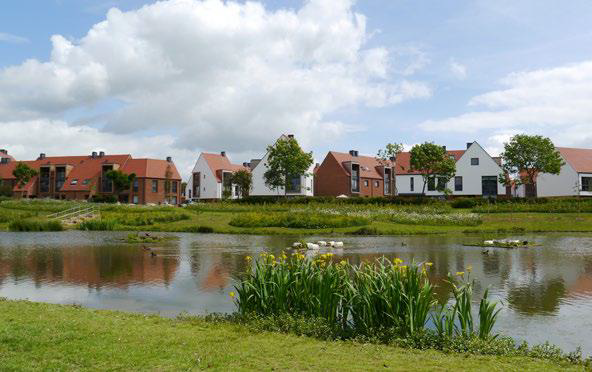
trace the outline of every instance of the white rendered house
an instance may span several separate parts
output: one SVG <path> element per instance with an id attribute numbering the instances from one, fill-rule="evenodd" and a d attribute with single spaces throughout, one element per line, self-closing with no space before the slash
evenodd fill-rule
<path id="1" fill-rule="evenodd" d="M 185 193 L 187 200 L 211 200 L 222 199 L 224 194 L 224 185 L 229 185 L 224 180 L 238 170 L 249 170 L 243 166 L 232 164 L 224 151 L 219 154 L 205 153 L 201 153 L 193 169 L 187 184 Z M 234 184 L 227 186 L 231 199 L 236 199 L 241 197 L 239 187 Z"/>
<path id="2" fill-rule="evenodd" d="M 467 150 L 457 150 L 447 151 L 448 155 L 456 161 L 456 174 L 445 187 L 455 196 L 476 196 L 493 197 L 506 194 L 506 187 L 499 182 L 499 175 L 503 172 L 497 159 L 492 158 L 477 142 L 467 143 Z M 410 152 L 404 152 L 397 155 L 396 162 L 395 182 L 398 195 L 422 195 L 424 183 L 421 173 L 410 169 Z M 443 192 L 438 190 L 437 180 L 425 186 L 425 196 L 444 196 Z"/>
<path id="3" fill-rule="evenodd" d="M 273 190 L 266 185 L 264 175 L 268 168 L 267 162 L 268 160 L 268 152 L 260 159 L 255 159 L 251 160 L 250 165 L 252 177 L 252 189 L 250 195 L 255 196 L 313 196 L 313 176 L 314 164 L 310 167 L 306 174 L 301 175 L 297 175 L 291 178 L 290 183 L 291 187 L 287 190 L 282 187 Z M 282 139 L 286 140 L 294 137 L 291 135 L 282 135 L 278 140 Z"/>
<path id="4" fill-rule="evenodd" d="M 565 163 L 561 168 L 560 174 L 556 175 L 541 173 L 537 176 L 536 185 L 536 197 L 543 197 L 578 196 L 592 196 L 592 149 L 585 149 L 556 147 Z M 521 197 L 525 197 L 527 193 L 531 196 L 535 196 L 533 190 L 528 191 L 524 184 L 516 187 L 515 196 Z"/>

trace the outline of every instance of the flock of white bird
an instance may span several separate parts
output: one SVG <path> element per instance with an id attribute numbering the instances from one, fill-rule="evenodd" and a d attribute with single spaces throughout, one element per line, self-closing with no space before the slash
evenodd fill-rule
<path id="1" fill-rule="evenodd" d="M 318 250 L 322 247 L 338 248 L 342 248 L 344 245 L 344 243 L 339 241 L 319 241 L 316 243 L 310 243 L 297 242 L 293 243 L 292 247 L 295 248 L 305 248 L 311 250 Z"/>

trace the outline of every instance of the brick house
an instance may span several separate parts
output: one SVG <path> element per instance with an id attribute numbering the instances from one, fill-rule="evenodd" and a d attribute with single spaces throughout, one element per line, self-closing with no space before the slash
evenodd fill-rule
<path id="1" fill-rule="evenodd" d="M 129 155 L 107 155 L 103 152 L 98 153 L 94 152 L 88 156 L 63 156 L 49 157 L 42 153 L 35 161 L 21 161 L 37 171 L 38 175 L 32 178 L 27 184 L 22 186 L 18 185 L 12 173 L 18 162 L 12 158 L 7 161 L 2 160 L 0 164 L 0 180 L 11 184 L 15 196 L 30 198 L 49 198 L 71 200 L 87 200 L 96 195 L 114 195 L 112 182 L 104 176 L 109 170 L 120 170 L 127 174 L 135 173 L 136 177 L 130 189 L 120 192 L 119 202 L 138 204 L 179 204 L 181 200 L 181 178 L 171 158 L 166 160 L 152 159 L 134 159 Z"/>
<path id="2" fill-rule="evenodd" d="M 389 161 L 384 164 L 372 156 L 360 156 L 356 150 L 351 150 L 349 153 L 329 152 L 321 164 L 314 168 L 314 192 L 315 196 L 346 196 L 377 197 L 394 195 L 394 160 Z"/>

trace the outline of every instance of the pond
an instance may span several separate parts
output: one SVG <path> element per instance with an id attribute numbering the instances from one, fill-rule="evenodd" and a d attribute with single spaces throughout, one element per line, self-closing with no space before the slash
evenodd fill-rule
<path id="1" fill-rule="evenodd" d="M 58 233 L 0 233 L 0 297 L 64 304 L 79 304 L 88 307 L 160 314 L 164 316 L 174 316 L 182 312 L 197 314 L 234 311 L 234 306 L 228 295 L 241 272 L 245 270 L 245 255 L 254 256 L 265 250 L 279 253 L 297 239 L 284 236 L 249 236 L 194 234 L 175 234 L 179 239 L 151 245 L 151 250 L 143 249 L 142 245 L 121 243 L 126 233 L 69 231 Z M 564 234 L 509 236 L 507 237 L 539 242 L 542 246 L 517 249 L 491 248 L 489 254 L 482 254 L 482 248 L 462 246 L 470 242 L 481 242 L 485 237 L 456 235 L 452 236 L 356 237 L 342 238 L 346 246 L 336 254 L 354 263 L 373 260 L 384 255 L 390 258 L 399 257 L 407 261 L 429 261 L 434 263 L 430 274 L 433 281 L 439 284 L 438 295 L 442 300 L 450 296 L 443 281 L 448 272 L 464 271 L 471 265 L 476 283 L 475 299 L 480 298 L 485 288 L 489 287 L 491 296 L 504 304 L 495 330 L 506 335 L 533 343 L 541 343 L 547 340 L 570 352 L 580 345 L 586 355 L 592 354 L 592 268 L 592 235 Z M 319 238 L 306 238 L 311 241 Z"/>

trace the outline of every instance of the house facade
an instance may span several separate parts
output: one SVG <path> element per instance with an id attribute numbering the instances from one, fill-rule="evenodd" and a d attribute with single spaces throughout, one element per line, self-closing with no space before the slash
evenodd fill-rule
<path id="1" fill-rule="evenodd" d="M 314 196 L 343 196 L 377 197 L 394 195 L 394 161 L 389 161 L 383 164 L 374 157 L 370 156 L 360 156 L 356 150 L 351 150 L 349 153 L 329 152 L 321 164 L 316 167 L 314 171 Z"/>
<path id="2" fill-rule="evenodd" d="M 70 200 L 88 200 L 97 196 L 116 196 L 120 202 L 138 204 L 179 204 L 181 199 L 181 178 L 171 158 L 165 160 L 155 159 L 134 159 L 129 155 L 108 155 L 103 152 L 94 152 L 88 156 L 47 156 L 43 153 L 35 160 L 21 162 L 36 170 L 38 174 L 25 185 L 18 185 L 13 175 L 13 171 L 19 162 L 13 159 L 6 161 L 0 160 L 0 180 L 11 183 L 14 196 L 27 198 L 48 198 Z M 129 190 L 120 191 L 117 196 L 112 183 L 105 175 L 109 170 L 120 170 L 127 174 L 135 173 L 136 177 Z"/>
<path id="3" fill-rule="evenodd" d="M 466 150 L 457 150 L 447 151 L 447 155 L 456 161 L 456 174 L 445 186 L 454 196 L 473 196 L 494 197 L 506 194 L 506 187 L 499 182 L 499 175 L 503 172 L 499 163 L 499 159 L 493 159 L 477 142 L 467 143 Z M 421 195 L 424 191 L 424 181 L 421 173 L 410 169 L 410 152 L 403 152 L 398 155 L 396 161 L 396 187 L 398 195 Z M 443 196 L 442 188 L 438 186 L 437 178 L 425 186 L 425 196 Z"/>
<path id="4" fill-rule="evenodd" d="M 280 187 L 277 189 L 270 189 L 265 183 L 264 173 L 269 169 L 268 167 L 268 159 L 269 153 L 267 153 L 260 159 L 254 159 L 248 164 L 244 164 L 250 167 L 252 175 L 252 189 L 250 193 L 251 196 L 313 196 L 314 180 L 313 176 L 314 166 L 311 166 L 305 174 L 291 176 L 289 182 L 289 188 Z M 283 135 L 277 140 L 287 140 L 294 137 L 291 135 Z"/>
<path id="5" fill-rule="evenodd" d="M 520 197 L 530 196 L 545 197 L 576 196 L 592 196 L 592 149 L 556 147 L 564 162 L 559 174 L 555 175 L 543 173 L 537 174 L 536 187 L 536 193 L 532 190 L 528 190 L 528 187 L 524 185 L 518 186 L 515 191 L 515 196 Z"/>
<path id="6" fill-rule="evenodd" d="M 238 185 L 229 183 L 228 178 L 235 172 L 239 170 L 250 170 L 244 165 L 232 164 L 224 151 L 218 154 L 208 153 L 201 153 L 197 161 L 187 182 L 185 193 L 186 200 L 221 200 L 224 196 L 224 191 L 229 193 L 229 199 L 237 199 L 241 197 Z"/>

